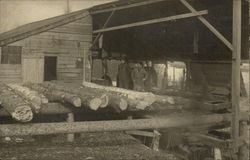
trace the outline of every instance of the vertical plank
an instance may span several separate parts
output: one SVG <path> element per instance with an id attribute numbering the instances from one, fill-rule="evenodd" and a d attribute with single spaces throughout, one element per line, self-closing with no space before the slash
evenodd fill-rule
<path id="1" fill-rule="evenodd" d="M 159 86 L 160 88 L 165 89 L 168 87 L 168 61 L 166 61 L 165 64 L 164 75 L 162 81 L 161 86 Z"/>
<path id="2" fill-rule="evenodd" d="M 157 130 L 153 130 L 153 134 L 152 145 L 152 149 L 155 151 L 159 151 L 159 147 L 160 137 L 161 135 L 159 131 Z"/>
<path id="3" fill-rule="evenodd" d="M 0 46 L 0 65 L 1 63 L 2 52 L 2 48 Z"/>
<path id="4" fill-rule="evenodd" d="M 241 34 L 242 14 L 242 0 L 233 0 L 233 45 L 232 64 L 232 83 L 231 88 L 232 88 L 231 92 L 232 98 L 232 107 L 234 114 L 233 113 L 232 124 L 232 137 L 236 145 L 240 134 L 239 131 L 239 122 L 240 102 L 240 73 L 241 53 Z M 240 147 L 238 151 L 238 158 L 244 157 L 244 156 L 239 154 L 245 154 L 240 151 L 242 147 Z M 238 160 L 242 160 L 244 159 L 240 159 Z M 236 150 L 237 152 L 237 147 Z"/>
<path id="5" fill-rule="evenodd" d="M 22 63 L 23 65 L 22 70 L 23 82 L 28 82 L 39 83 L 43 82 L 44 65 L 44 59 L 40 58 L 25 59 L 27 58 L 21 60 L 23 61 Z"/>
<path id="6" fill-rule="evenodd" d="M 194 33 L 193 46 L 193 52 L 194 54 L 198 54 L 198 50 L 199 46 L 198 47 L 199 37 L 199 31 L 196 29 Z"/>
<path id="7" fill-rule="evenodd" d="M 232 95 L 232 106 L 234 113 L 232 127 L 232 136 L 235 140 L 236 139 L 239 137 L 239 110 L 240 90 L 240 70 L 241 50 L 241 0 L 233 0 L 233 44 L 232 71 L 232 91 L 231 89 Z"/>
<path id="8" fill-rule="evenodd" d="M 220 148 L 216 148 L 218 147 L 214 148 L 214 160 L 222 160 L 222 156 Z"/>
<path id="9" fill-rule="evenodd" d="M 67 116 L 67 122 L 69 123 L 74 122 L 74 114 L 72 113 L 68 113 Z M 74 134 L 67 134 L 67 141 L 70 142 L 74 142 Z"/>
<path id="10" fill-rule="evenodd" d="M 244 137 L 245 142 L 244 145 L 239 148 L 239 158 L 237 159 L 242 160 L 248 160 L 249 158 L 249 144 L 246 142 L 249 141 L 249 129 L 246 121 L 244 121 L 240 123 L 240 135 L 243 139 Z"/>

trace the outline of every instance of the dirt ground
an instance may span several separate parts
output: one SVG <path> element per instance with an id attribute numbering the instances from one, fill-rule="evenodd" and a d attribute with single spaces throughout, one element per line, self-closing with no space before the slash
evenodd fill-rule
<path id="1" fill-rule="evenodd" d="M 7 138 L 2 139 L 0 145 L 0 160 L 178 160 L 174 155 L 168 154 L 164 152 L 158 152 L 154 151 L 142 144 L 138 141 L 130 136 L 123 133 L 89 133 L 87 134 L 78 135 L 74 143 L 65 142 L 66 135 L 54 136 L 46 136 L 26 137 L 22 137 L 21 139 L 17 139 L 21 137 L 11 137 L 11 139 Z M 17 140 L 22 141 L 24 142 L 17 142 Z"/>

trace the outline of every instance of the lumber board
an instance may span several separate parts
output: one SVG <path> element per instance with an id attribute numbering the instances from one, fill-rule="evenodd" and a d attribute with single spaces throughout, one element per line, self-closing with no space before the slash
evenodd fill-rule
<path id="1" fill-rule="evenodd" d="M 210 123 L 217 123 L 226 121 L 230 121 L 231 114 L 221 114 L 205 115 L 189 116 L 179 114 L 181 115 L 173 115 L 171 116 L 152 119 L 145 119 L 123 120 L 99 121 L 80 122 L 64 123 L 37 123 L 24 125 L 12 124 L 8 124 L 0 125 L 0 137 L 7 136 L 42 135 L 56 134 L 63 133 L 72 133 L 95 132 L 121 131 L 141 129 L 155 129 L 175 127 L 181 127 L 193 125 L 200 125 Z"/>

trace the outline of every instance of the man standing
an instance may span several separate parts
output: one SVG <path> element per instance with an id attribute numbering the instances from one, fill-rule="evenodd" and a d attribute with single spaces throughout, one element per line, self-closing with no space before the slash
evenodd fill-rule
<path id="1" fill-rule="evenodd" d="M 117 83 L 117 86 L 121 88 L 130 89 L 134 88 L 132 86 L 132 85 L 131 70 L 127 60 L 126 57 L 123 57 L 122 61 L 121 59 L 121 63 L 118 67 Z"/>
<path id="2" fill-rule="evenodd" d="M 139 91 L 145 91 L 145 84 L 144 86 L 145 80 L 146 80 L 148 76 L 146 71 L 144 70 L 143 65 L 142 63 L 136 63 L 135 66 L 134 70 L 132 72 L 132 78 L 133 82 L 134 90 Z"/>
<path id="3" fill-rule="evenodd" d="M 152 63 L 151 61 L 147 61 L 147 62 L 145 69 L 146 73 L 147 71 L 148 76 L 145 82 L 145 86 L 147 91 L 151 91 L 152 87 L 156 87 L 157 85 L 157 74 L 153 66 L 152 67 Z"/>

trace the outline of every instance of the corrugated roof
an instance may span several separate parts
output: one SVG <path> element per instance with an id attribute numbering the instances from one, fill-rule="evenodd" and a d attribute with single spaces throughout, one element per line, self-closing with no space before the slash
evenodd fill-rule
<path id="1" fill-rule="evenodd" d="M 16 28 L 6 32 L 0 34 L 0 46 L 6 45 L 14 42 L 28 37 L 32 35 L 38 34 L 42 32 L 46 31 L 71 22 L 75 21 L 88 15 L 88 11 L 89 10 L 85 9 L 83 10 L 82 10 L 58 16 L 43 20 L 27 24 Z"/>

